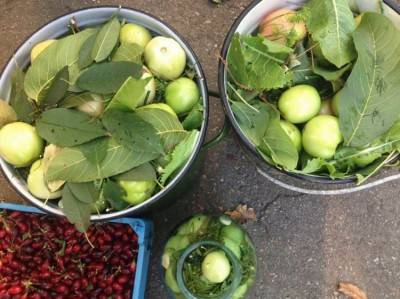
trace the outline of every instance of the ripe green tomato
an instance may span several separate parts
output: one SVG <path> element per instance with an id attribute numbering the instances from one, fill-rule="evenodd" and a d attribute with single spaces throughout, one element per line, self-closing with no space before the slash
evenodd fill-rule
<path id="1" fill-rule="evenodd" d="M 280 124 L 282 128 L 286 133 L 292 142 L 295 146 L 299 153 L 301 151 L 302 147 L 302 140 L 300 130 L 293 124 L 289 122 L 284 120 L 280 120 Z"/>
<path id="2" fill-rule="evenodd" d="M 342 142 L 343 138 L 339 128 L 339 122 L 337 118 L 333 116 L 329 115 L 319 115 L 310 120 L 305 126 L 303 132 L 303 136 L 302 141 L 304 150 L 310 155 L 317 158 L 329 159 L 333 157 L 335 153 L 337 146 Z"/>
<path id="3" fill-rule="evenodd" d="M 178 117 L 174 110 L 168 105 L 164 103 L 153 103 L 155 104 L 150 104 L 138 109 L 159 109 L 169 113 L 175 117 L 178 118 Z"/>
<path id="4" fill-rule="evenodd" d="M 6 125 L 0 129 L 0 156 L 6 161 L 16 167 L 25 167 L 30 165 L 39 158 L 43 150 L 44 143 L 38 134 L 36 128 L 26 123 L 20 122 L 15 122 Z"/>
<path id="5" fill-rule="evenodd" d="M 183 72 L 185 68 L 186 64 L 186 54 L 182 47 L 173 39 L 159 36 L 152 39 L 147 45 L 144 52 L 144 58 L 147 66 L 155 76 L 165 80 L 174 80 L 178 78 Z"/>
<path id="6" fill-rule="evenodd" d="M 318 114 L 321 104 L 321 100 L 317 90 L 313 86 L 307 85 L 297 85 L 285 91 L 281 96 L 278 103 L 278 106 L 281 113 L 286 120 L 294 124 L 298 124 L 303 123 L 309 120 L 313 117 Z"/>
<path id="7" fill-rule="evenodd" d="M 218 251 L 214 251 L 206 255 L 202 263 L 202 273 L 206 279 L 212 283 L 221 283 L 227 279 L 231 271 L 231 266 L 229 261 L 226 255 L 223 251 L 219 250 Z"/>
<path id="8" fill-rule="evenodd" d="M 223 237 L 222 240 L 223 245 L 233 252 L 235 256 L 239 259 L 241 258 L 241 254 L 240 243 L 238 243 L 231 239 L 226 237 Z"/>
<path id="9" fill-rule="evenodd" d="M 239 244 L 243 241 L 244 237 L 244 233 L 242 229 L 237 224 L 233 223 L 232 224 L 225 226 L 221 229 L 221 235 L 232 240 L 236 243 Z"/>
<path id="10" fill-rule="evenodd" d="M 150 34 L 149 30 L 148 30 L 142 26 L 135 24 L 130 23 L 123 25 L 120 31 L 120 36 L 119 38 L 121 43 L 134 43 L 140 46 L 144 49 L 148 43 L 149 43 L 152 38 L 151 34 Z"/>
<path id="11" fill-rule="evenodd" d="M 156 185 L 156 181 L 118 181 L 118 184 L 125 190 L 126 194 L 123 198 L 125 201 L 133 205 L 137 205 L 143 202 L 149 198 L 150 198 L 154 190 Z"/>
<path id="12" fill-rule="evenodd" d="M 180 235 L 186 235 L 196 233 L 198 233 L 200 229 L 206 230 L 205 229 L 207 228 L 209 220 L 209 217 L 205 215 L 200 214 L 194 216 L 189 220 L 180 225 L 177 230 L 177 234 Z"/>
<path id="13" fill-rule="evenodd" d="M 57 40 L 51 39 L 48 40 L 46 40 L 39 43 L 34 46 L 31 51 L 31 63 L 49 46 L 54 42 Z"/>
<path id="14" fill-rule="evenodd" d="M 166 102 L 178 115 L 190 112 L 194 106 L 199 100 L 200 94 L 197 84 L 193 80 L 183 77 L 169 83 L 165 91 L 165 96 Z"/>
<path id="15" fill-rule="evenodd" d="M 49 190 L 45 181 L 43 163 L 41 159 L 33 163 L 30 170 L 27 180 L 28 188 L 31 194 L 40 199 L 45 200 L 53 199 L 61 197 L 61 191 L 52 192 Z"/>
<path id="16" fill-rule="evenodd" d="M 375 161 L 377 159 L 381 157 L 381 154 L 379 153 L 368 153 L 370 154 L 365 154 L 358 157 L 354 159 L 355 164 L 360 168 L 363 168 Z"/>

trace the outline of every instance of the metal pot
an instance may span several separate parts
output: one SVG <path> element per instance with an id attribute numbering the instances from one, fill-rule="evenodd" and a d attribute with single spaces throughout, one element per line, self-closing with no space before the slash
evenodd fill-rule
<path id="1" fill-rule="evenodd" d="M 102 23 L 108 20 L 114 13 L 118 12 L 120 16 L 129 22 L 133 22 L 141 25 L 147 28 L 156 35 L 161 35 L 173 38 L 182 46 L 186 53 L 188 63 L 193 66 L 203 102 L 204 112 L 204 119 L 200 131 L 200 136 L 195 146 L 195 149 L 186 164 L 165 188 L 140 205 L 134 206 L 121 211 L 115 211 L 110 213 L 98 215 L 92 215 L 91 220 L 106 220 L 124 216 L 130 214 L 140 214 L 155 208 L 156 204 L 163 203 L 168 199 L 175 198 L 177 192 L 185 188 L 188 183 L 188 177 L 195 172 L 196 165 L 200 164 L 199 158 L 202 148 L 206 132 L 208 120 L 208 91 L 205 77 L 198 59 L 194 52 L 189 45 L 172 27 L 153 16 L 144 12 L 128 8 L 108 7 L 98 7 L 79 10 L 60 17 L 50 22 L 38 30 L 19 47 L 12 58 L 8 62 L 1 75 L 0 80 L 0 98 L 7 100 L 9 99 L 11 87 L 11 78 L 16 69 L 17 65 L 24 68 L 29 64 L 30 51 L 34 45 L 43 40 L 56 38 L 65 35 L 68 31 L 68 24 L 73 16 L 80 27 L 91 26 Z M 31 203 L 37 207 L 48 213 L 62 216 L 63 212 L 54 204 L 46 204 L 29 193 L 25 180 L 15 168 L 0 159 L 0 165 L 6 177 L 18 193 Z"/>
<path id="2" fill-rule="evenodd" d="M 229 31 L 225 39 L 221 53 L 221 58 L 218 71 L 219 79 L 219 89 L 221 98 L 227 115 L 239 139 L 239 143 L 243 144 L 249 157 L 255 164 L 259 172 L 268 176 L 272 173 L 272 176 L 279 177 L 273 182 L 286 181 L 290 177 L 297 179 L 295 184 L 303 184 L 304 187 L 307 182 L 327 184 L 348 184 L 354 182 L 355 176 L 344 179 L 333 180 L 326 176 L 318 175 L 306 175 L 291 173 L 268 164 L 261 156 L 256 149 L 256 148 L 245 135 L 238 124 L 236 120 L 228 100 L 227 93 L 227 89 L 226 85 L 228 80 L 227 75 L 226 60 L 231 41 L 235 33 L 248 34 L 255 32 L 264 16 L 270 12 L 283 7 L 287 7 L 291 9 L 297 9 L 305 4 L 308 0 L 287 0 L 283 1 L 275 0 L 255 0 L 245 9 L 235 21 Z M 399 5 L 395 1 L 387 0 L 383 5 L 384 14 L 390 18 L 396 26 L 400 28 Z"/>

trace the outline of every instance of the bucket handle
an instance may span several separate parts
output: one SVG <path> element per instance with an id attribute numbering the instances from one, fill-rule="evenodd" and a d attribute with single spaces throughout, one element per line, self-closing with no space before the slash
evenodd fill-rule
<path id="1" fill-rule="evenodd" d="M 203 151 L 206 151 L 210 149 L 220 143 L 228 134 L 231 128 L 229 120 L 225 114 L 225 116 L 224 122 L 223 126 L 215 137 L 205 143 L 202 148 Z M 216 98 L 220 98 L 220 93 L 215 91 L 211 90 L 208 92 L 209 96 Z"/>

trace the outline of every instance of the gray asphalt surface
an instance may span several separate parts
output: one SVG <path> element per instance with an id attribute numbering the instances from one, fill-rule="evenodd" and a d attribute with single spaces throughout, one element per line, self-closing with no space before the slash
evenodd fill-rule
<path id="1" fill-rule="evenodd" d="M 168 298 L 162 280 L 159 260 L 164 242 L 173 227 L 192 213 L 203 212 L 217 213 L 234 208 L 240 203 L 245 203 L 257 210 L 258 220 L 247 224 L 247 228 L 257 247 L 259 268 L 257 281 L 249 298 L 265 299 L 296 298 L 312 299 L 345 298 L 335 292 L 338 281 L 351 281 L 363 288 L 372 299 L 400 299 L 400 205 L 399 201 L 400 187 L 397 182 L 391 182 L 373 189 L 343 196 L 312 196 L 295 193 L 276 186 L 258 174 L 253 163 L 247 157 L 232 132 L 224 141 L 208 152 L 202 173 L 191 190 L 177 200 L 176 204 L 164 211 L 158 211 L 153 217 L 156 229 L 151 269 L 146 298 L 153 299 Z M 217 7 L 204 0 L 187 0 L 77 1 L 44 1 L 0 0 L 0 66 L 4 66 L 16 47 L 36 29 L 55 17 L 82 7 L 110 4 L 128 6 L 149 12 L 169 23 L 187 39 L 198 55 L 203 66 L 211 89 L 217 89 L 217 55 L 225 35 L 234 20 L 251 0 L 229 0 Z M 218 100 L 212 98 L 209 136 L 215 135 L 223 121 L 223 112 Z M 10 202 L 22 202 L 20 198 L 0 175 L 0 199 Z M 321 186 L 306 184 L 308 188 L 317 189 Z"/>

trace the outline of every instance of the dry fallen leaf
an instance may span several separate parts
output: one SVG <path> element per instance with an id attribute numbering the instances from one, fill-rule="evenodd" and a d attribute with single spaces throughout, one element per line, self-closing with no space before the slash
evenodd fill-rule
<path id="1" fill-rule="evenodd" d="M 349 297 L 351 299 L 368 299 L 366 293 L 357 286 L 351 283 L 345 282 L 340 282 L 338 286 L 338 291 Z"/>
<path id="2" fill-rule="evenodd" d="M 225 214 L 229 216 L 235 221 L 242 224 L 248 221 L 249 220 L 256 220 L 257 218 L 256 214 L 253 208 L 249 208 L 247 205 L 243 205 L 241 204 L 237 206 L 235 210 L 225 212 Z"/>

